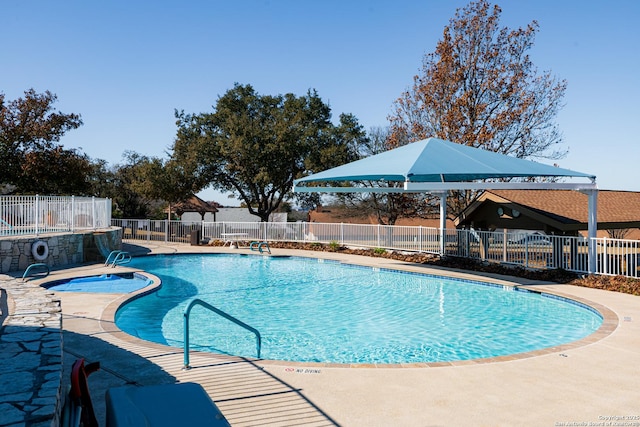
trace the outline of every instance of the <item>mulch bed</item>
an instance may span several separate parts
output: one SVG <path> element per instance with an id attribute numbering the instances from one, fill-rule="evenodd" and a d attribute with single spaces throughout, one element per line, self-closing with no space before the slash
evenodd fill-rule
<path id="1" fill-rule="evenodd" d="M 388 258 L 419 264 L 429 264 L 452 268 L 522 277 L 535 280 L 549 281 L 630 294 L 640 296 L 640 280 L 621 276 L 603 276 L 597 275 L 585 276 L 559 269 L 547 270 L 533 270 L 515 266 L 508 266 L 496 263 L 489 263 L 471 259 L 452 257 L 441 258 L 437 255 L 421 253 L 411 253 L 392 251 L 385 251 L 378 249 L 354 249 L 332 244 L 279 242 L 269 242 L 270 247 L 277 248 L 338 252 L 343 253 Z"/>

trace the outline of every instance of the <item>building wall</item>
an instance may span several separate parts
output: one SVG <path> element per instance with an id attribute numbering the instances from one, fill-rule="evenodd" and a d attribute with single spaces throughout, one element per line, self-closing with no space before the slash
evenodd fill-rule
<path id="1" fill-rule="evenodd" d="M 258 216 L 250 214 L 247 208 L 233 207 L 231 208 L 218 208 L 218 211 L 215 215 L 215 222 L 260 222 L 260 218 Z M 181 220 L 187 222 L 191 221 L 198 222 L 202 220 L 201 215 L 196 212 L 186 212 L 181 216 Z M 275 213 L 271 215 L 271 222 L 286 222 L 286 213 Z M 205 222 L 214 222 L 214 213 L 206 213 L 204 219 Z M 284 214 L 284 219 L 281 218 Z"/>

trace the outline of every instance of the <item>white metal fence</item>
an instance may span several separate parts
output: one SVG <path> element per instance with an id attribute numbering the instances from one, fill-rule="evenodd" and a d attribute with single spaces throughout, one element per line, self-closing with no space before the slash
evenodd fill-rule
<path id="1" fill-rule="evenodd" d="M 158 220 L 113 219 L 112 224 L 123 228 L 123 239 L 191 243 L 193 238 L 199 240 L 203 238 L 226 241 L 230 235 L 239 240 L 250 240 L 329 243 L 334 242 L 345 246 L 375 248 L 412 252 L 441 253 L 440 230 L 436 228 L 417 226 L 395 226 L 341 223 L 319 223 L 297 222 L 293 223 L 233 222 L 189 222 Z M 587 238 L 546 235 L 537 232 L 529 233 L 504 231 L 498 232 L 446 229 L 443 246 L 445 255 L 456 256 L 539 269 L 560 269 L 581 273 L 589 272 L 588 243 Z M 639 278 L 640 241 L 599 238 L 594 240 L 597 250 L 597 274 L 610 275 L 621 275 Z"/>
<path id="2" fill-rule="evenodd" d="M 31 234 L 39 235 L 43 233 L 64 232 L 89 229 L 105 228 L 111 226 L 111 200 L 89 197 L 37 196 L 0 196 L 0 236 Z"/>
<path id="3" fill-rule="evenodd" d="M 597 238 L 595 242 L 597 249 L 597 270 L 598 274 L 609 275 L 619 275 L 636 278 L 640 278 L 640 275 L 638 270 L 640 258 L 640 241 L 634 240 L 615 239 L 605 238 Z"/>

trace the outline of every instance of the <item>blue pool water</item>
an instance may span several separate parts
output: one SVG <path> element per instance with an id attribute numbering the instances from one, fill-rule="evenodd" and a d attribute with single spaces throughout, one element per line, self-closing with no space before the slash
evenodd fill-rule
<path id="1" fill-rule="evenodd" d="M 47 289 L 60 292 L 82 292 L 105 293 L 130 293 L 148 286 L 152 281 L 140 274 L 128 273 L 130 274 L 109 274 L 61 280 L 57 281 L 49 282 L 44 285 Z"/>
<path id="2" fill-rule="evenodd" d="M 601 316 L 585 306 L 541 294 L 441 277 L 346 265 L 331 261 L 301 258 L 285 258 L 222 254 L 155 256 L 134 259 L 130 265 L 160 276 L 163 285 L 158 291 L 125 304 L 116 314 L 116 326 L 128 333 L 146 340 L 183 348 L 183 314 L 188 302 L 197 297 L 257 329 L 262 335 L 262 358 L 290 361 L 347 363 L 404 363 L 450 361 L 492 357 L 530 351 L 575 341 L 595 331 L 602 322 Z M 190 348 L 249 357 L 256 357 L 255 335 L 200 307 L 195 307 L 191 313 Z"/>

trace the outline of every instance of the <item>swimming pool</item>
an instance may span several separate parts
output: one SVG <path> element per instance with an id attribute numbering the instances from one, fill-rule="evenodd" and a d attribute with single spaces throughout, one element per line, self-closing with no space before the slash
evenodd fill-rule
<path id="1" fill-rule="evenodd" d="M 197 297 L 257 329 L 262 336 L 262 358 L 289 361 L 347 363 L 407 363 L 453 361 L 493 357 L 531 351 L 567 343 L 583 338 L 598 329 L 603 319 L 596 311 L 581 304 L 548 295 L 470 281 L 342 264 L 338 262 L 296 257 L 286 258 L 240 255 L 209 254 L 205 255 L 178 255 L 135 258 L 129 266 L 143 269 L 161 278 L 162 286 L 159 290 L 126 303 L 116 312 L 116 325 L 125 332 L 146 340 L 178 347 L 183 347 L 183 312 L 188 303 Z M 191 314 L 191 349 L 251 357 L 256 355 L 255 337 L 247 331 L 203 309 L 195 308 Z"/>
<path id="2" fill-rule="evenodd" d="M 79 292 L 102 293 L 130 293 L 139 290 L 149 285 L 153 282 L 143 275 L 135 273 L 121 273 L 117 274 L 105 274 L 101 275 L 59 280 L 48 282 L 42 285 L 47 289 L 59 292 Z"/>

